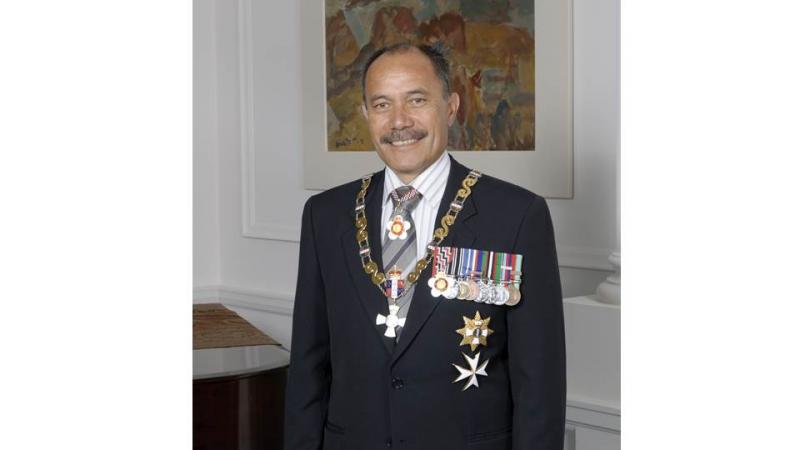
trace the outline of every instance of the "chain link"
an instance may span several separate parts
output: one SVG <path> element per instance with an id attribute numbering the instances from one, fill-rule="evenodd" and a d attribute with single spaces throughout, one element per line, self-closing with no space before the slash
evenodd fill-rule
<path id="1" fill-rule="evenodd" d="M 439 246 L 449 233 L 450 226 L 454 224 L 459 213 L 463 208 L 464 201 L 471 195 L 471 189 L 478 181 L 481 176 L 480 172 L 473 170 L 462 180 L 461 188 L 457 192 L 455 197 L 451 203 L 448 211 L 439 222 L 441 226 L 435 229 L 432 240 L 427 244 L 425 255 L 417 261 L 414 269 L 406 277 L 404 292 L 408 292 L 413 284 L 417 282 L 420 275 L 431 262 L 433 248 Z M 359 254 L 363 269 L 383 295 L 388 296 L 382 286 L 386 279 L 385 274 L 379 270 L 378 266 L 372 259 L 368 236 L 365 206 L 365 197 L 373 175 L 371 174 L 362 177 L 362 186 L 356 197 L 355 215 L 356 237 L 359 248 Z"/>

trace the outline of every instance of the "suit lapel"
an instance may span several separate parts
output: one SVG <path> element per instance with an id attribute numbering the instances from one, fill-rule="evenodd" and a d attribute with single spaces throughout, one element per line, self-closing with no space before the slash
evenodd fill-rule
<path id="1" fill-rule="evenodd" d="M 430 264 L 421 274 L 414 292 L 405 325 L 392 355 L 392 365 L 396 362 L 409 346 L 441 301 L 450 301 L 439 297 L 435 298 L 430 295 L 427 282 L 431 275 L 432 269 Z M 459 214 L 447 237 L 442 241 L 441 246 L 449 246 L 470 247 L 474 242 L 476 235 L 469 225 L 469 219 L 476 214 L 477 210 L 471 195 L 465 202 L 462 210 Z M 440 226 L 441 219 L 449 209 L 451 203 L 465 176 L 469 173 L 469 169 L 459 163 L 451 157 L 451 165 L 447 183 L 438 211 L 434 229 Z"/>
<path id="2" fill-rule="evenodd" d="M 394 345 L 390 339 L 383 336 L 383 327 L 376 326 L 375 321 L 377 314 L 388 315 L 388 302 L 386 298 L 372 282 L 369 276 L 364 272 L 359 255 L 358 247 L 355 237 L 355 226 L 342 234 L 341 240 L 346 266 L 350 274 L 353 284 L 356 288 L 360 302 L 366 314 L 369 324 L 375 331 L 375 335 L 381 342 L 389 355 Z M 368 228 L 372 259 L 378 264 L 378 268 L 382 267 L 381 248 L 381 220 L 384 176 L 384 170 L 374 175 L 365 199 Z M 350 217 L 354 220 L 355 215 L 352 211 Z M 353 206 L 356 201 L 353 197 Z"/>

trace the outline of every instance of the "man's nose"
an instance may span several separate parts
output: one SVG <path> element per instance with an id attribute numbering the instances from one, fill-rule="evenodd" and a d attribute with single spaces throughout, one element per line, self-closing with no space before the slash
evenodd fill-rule
<path id="1" fill-rule="evenodd" d="M 393 129 L 403 129 L 408 128 L 413 126 L 413 121 L 407 110 L 403 106 L 398 108 L 394 108 L 392 112 L 391 123 Z"/>

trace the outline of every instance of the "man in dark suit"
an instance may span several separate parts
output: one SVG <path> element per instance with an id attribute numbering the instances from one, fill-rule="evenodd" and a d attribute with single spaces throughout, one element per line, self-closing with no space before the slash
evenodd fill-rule
<path id="1" fill-rule="evenodd" d="M 312 196 L 304 207 L 286 406 L 285 450 L 376 450 L 380 448 L 427 450 L 559 450 L 563 448 L 566 386 L 563 308 L 552 221 L 544 198 L 509 183 L 470 171 L 446 153 L 447 135 L 459 106 L 458 94 L 450 93 L 447 62 L 439 50 L 425 46 L 400 45 L 378 51 L 367 63 L 364 72 L 364 113 L 377 151 L 387 168 L 371 176 Z M 476 257 L 490 260 L 497 272 L 465 271 Z M 437 248 L 450 248 L 461 257 L 447 259 L 443 250 L 433 261 L 430 254 Z"/>

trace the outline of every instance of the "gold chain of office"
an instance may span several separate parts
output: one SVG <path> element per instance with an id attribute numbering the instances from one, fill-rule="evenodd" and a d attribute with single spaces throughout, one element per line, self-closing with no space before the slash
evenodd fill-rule
<path id="1" fill-rule="evenodd" d="M 432 240 L 428 243 L 425 255 L 417 261 L 414 269 L 406 277 L 404 292 L 408 292 L 411 286 L 418 281 L 420 275 L 427 267 L 432 259 L 432 249 L 440 244 L 448 234 L 450 226 L 454 224 L 459 213 L 463 207 L 463 203 L 471 194 L 471 189 L 477 182 L 481 175 L 479 171 L 471 170 L 467 176 L 462 180 L 461 187 L 457 192 L 454 199 L 451 203 L 448 211 L 440 221 L 441 227 L 435 228 Z M 355 215 L 356 237 L 363 269 L 383 295 L 390 296 L 382 287 L 386 279 L 386 275 L 380 271 L 376 263 L 372 260 L 368 237 L 366 212 L 365 207 L 365 197 L 372 178 L 372 174 L 362 177 L 362 186 L 356 197 Z"/>

